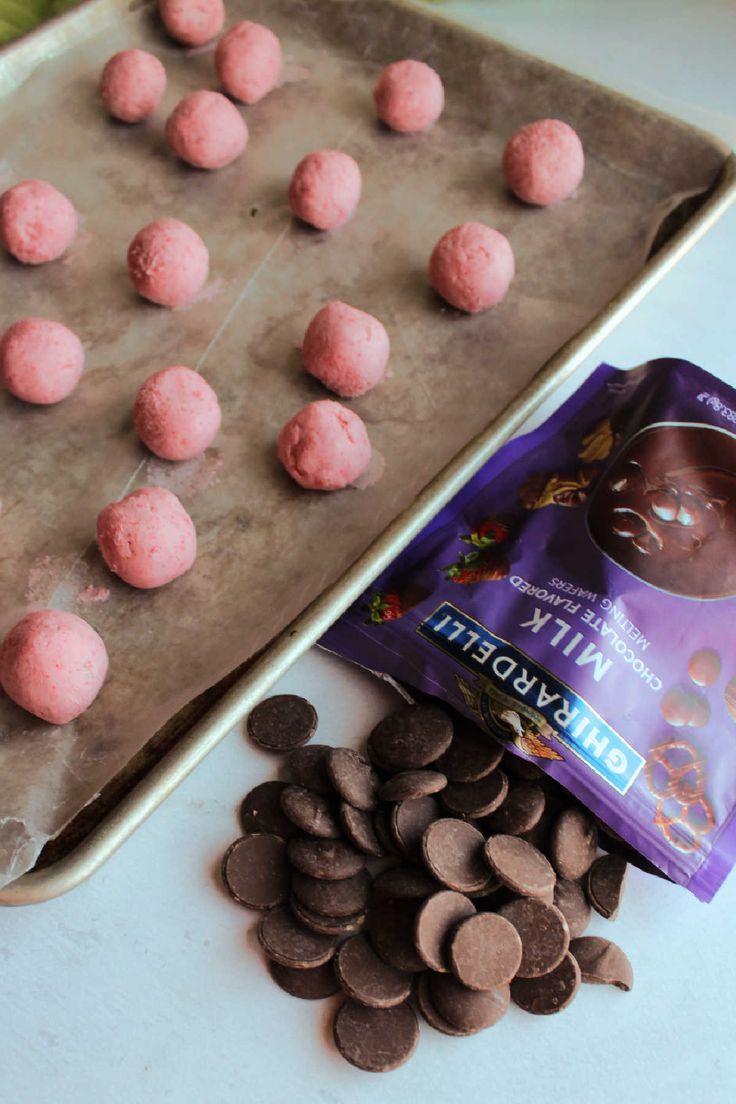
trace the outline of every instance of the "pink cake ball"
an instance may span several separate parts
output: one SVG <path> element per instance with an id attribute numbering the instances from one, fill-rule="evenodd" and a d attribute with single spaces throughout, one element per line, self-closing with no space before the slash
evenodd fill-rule
<path id="1" fill-rule="evenodd" d="M 298 165 L 293 174 L 289 190 L 289 201 L 292 212 L 299 218 L 320 230 L 334 229 L 348 220 L 356 209 L 361 193 L 361 175 L 359 167 L 352 157 L 338 150 L 324 150 L 307 155 Z"/>
<path id="2" fill-rule="evenodd" d="M 389 64 L 382 72 L 373 90 L 373 95 L 377 113 L 380 119 L 393 130 L 404 133 L 423 131 L 429 129 L 441 115 L 445 100 L 443 84 L 439 76 L 431 67 L 420 61 L 408 59 Z"/>
<path id="3" fill-rule="evenodd" d="M 248 139 L 247 126 L 235 105 L 223 95 L 217 92 L 202 90 L 186 95 L 177 105 L 167 120 L 165 132 L 168 145 L 182 160 L 198 168 L 214 170 L 226 166 L 242 154 Z"/>
<path id="4" fill-rule="evenodd" d="M 30 403 L 53 404 L 63 399 L 73 391 L 81 376 L 84 364 L 84 352 L 78 337 L 61 323 L 40 317 L 27 317 L 14 323 L 8 328 L 0 341 L 0 377 L 9 391 L 18 398 Z"/>
<path id="5" fill-rule="evenodd" d="M 99 90 L 103 104 L 111 116 L 126 123 L 137 123 L 149 117 L 156 109 L 166 89 L 166 73 L 164 67 L 157 57 L 141 49 L 129 49 L 115 54 L 106 63 L 101 76 Z"/>
<path id="6" fill-rule="evenodd" d="M 505 145 L 502 164 L 507 183 L 518 198 L 526 203 L 543 206 L 554 204 L 570 197 L 581 183 L 584 170 L 584 153 L 580 139 L 572 127 L 558 119 L 543 119 L 528 124 L 515 133 Z"/>
<path id="7" fill-rule="evenodd" d="M 202 454 L 215 438 L 221 423 L 221 412 L 216 394 L 207 382 L 196 372 L 187 367 L 175 366 L 156 372 L 145 381 L 139 390 L 134 403 L 133 418 L 135 429 L 142 441 L 154 454 L 163 459 L 175 461 L 192 459 Z"/>
<path id="8" fill-rule="evenodd" d="M 205 283 L 209 269 L 209 254 L 204 242 L 192 228 L 177 219 L 163 218 L 155 221 L 138 232 L 129 246 L 127 260 L 130 277 L 137 291 L 142 297 L 160 305 L 174 307 L 188 304 L 198 295 Z"/>
<path id="9" fill-rule="evenodd" d="M 194 47 L 204 45 L 216 37 L 221 31 L 224 23 L 225 15 L 223 0 L 159 0 L 159 10 L 162 21 L 170 36 L 181 44 Z"/>
<path id="10" fill-rule="evenodd" d="M 169 490 L 158 487 L 149 487 L 132 492 L 123 499 L 109 504 L 99 514 L 97 520 L 97 544 L 109 569 L 130 585 L 142 589 L 151 589 L 167 584 L 187 572 L 195 562 L 197 551 L 196 530 L 190 517 L 177 497 Z"/>
<path id="11" fill-rule="evenodd" d="M 293 479 L 303 487 L 315 490 L 336 490 L 348 486 L 367 470 L 371 459 L 371 446 L 364 423 L 357 414 L 332 400 L 322 400 L 308 404 L 283 426 L 278 436 L 277 449 L 279 459 Z"/>
<path id="12" fill-rule="evenodd" d="M 431 286 L 451 305 L 466 312 L 475 313 L 488 309 L 503 299 L 514 276 L 515 266 L 511 245 L 503 234 L 481 223 L 469 222 L 457 226 L 445 233 L 435 246 L 430 258 L 429 273 Z"/>
<path id="13" fill-rule="evenodd" d="M 282 49 L 278 38 L 268 27 L 250 21 L 240 21 L 218 43 L 215 54 L 215 66 L 218 78 L 228 94 L 247 104 L 254 104 L 263 98 L 277 83 L 282 69 Z"/>
<path id="14" fill-rule="evenodd" d="M 307 370 L 327 387 L 342 397 L 356 397 L 368 391 L 383 378 L 389 355 L 390 345 L 388 334 L 380 321 L 371 315 L 339 301 L 329 303 L 314 316 L 305 333 L 302 349 L 304 363 Z"/>
<path id="15" fill-rule="evenodd" d="M 45 180 L 31 179 L 16 184 L 0 196 L 0 240 L 6 249 L 19 261 L 26 264 L 40 264 L 55 260 L 62 255 L 74 239 L 77 229 L 77 214 L 71 202 L 59 191 Z"/>
<path id="16" fill-rule="evenodd" d="M 97 697 L 108 671 L 108 657 L 103 640 L 86 621 L 74 614 L 53 609 L 46 609 L 27 614 L 10 631 L 0 645 L 0 684 L 5 692 L 16 704 L 41 719 L 56 725 L 66 724 L 84 712 Z"/>

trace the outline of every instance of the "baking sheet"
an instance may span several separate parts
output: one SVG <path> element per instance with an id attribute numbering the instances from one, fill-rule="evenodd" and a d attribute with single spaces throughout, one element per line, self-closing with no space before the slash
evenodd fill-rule
<path id="1" fill-rule="evenodd" d="M 121 17 L 129 5 L 101 0 L 71 17 L 81 33 L 110 9 L 110 25 L 36 70 L 2 101 L 2 186 L 35 174 L 51 180 L 72 198 L 85 222 L 68 259 L 39 270 L 0 260 L 2 326 L 27 313 L 54 316 L 75 328 L 87 347 L 87 371 L 74 397 L 57 408 L 32 409 L 0 396 L 0 633 L 30 608 L 55 605 L 84 615 L 104 636 L 111 656 L 111 676 L 93 709 L 63 730 L 36 722 L 0 699 L 0 885 L 29 869 L 46 840 L 56 834 L 183 704 L 266 643 L 342 571 L 470 437 L 487 424 L 561 343 L 585 324 L 642 266 L 662 219 L 684 199 L 711 186 L 726 154 L 715 141 L 553 68 L 399 5 L 339 0 L 230 3 L 229 17 L 263 19 L 282 37 L 287 60 L 284 84 L 265 101 L 244 111 L 252 136 L 243 160 L 214 175 L 187 169 L 167 154 L 162 135 L 164 115 L 184 92 L 213 85 L 211 49 L 183 52 L 165 40 L 147 8 Z M 277 429 L 300 405 L 324 394 L 301 370 L 297 345 L 310 316 L 336 295 L 380 316 L 391 332 L 391 376 L 373 393 L 351 404 L 367 422 L 378 458 L 367 484 L 332 496 L 303 493 L 281 472 L 273 454 Z M 92 542 L 96 514 L 107 501 L 152 482 L 179 493 L 198 526 L 200 554 L 194 571 L 158 593 L 135 592 L 106 573 Z M 131 431 L 130 408 L 136 389 L 149 373 L 172 362 L 199 368 L 217 391 L 224 409 L 223 432 L 202 460 L 174 466 L 146 456 Z M 505 303 L 473 319 L 444 308 L 426 286 L 426 260 L 437 236 L 469 217 L 487 221 L 511 237 L 519 275 Z M 586 179 L 576 199 L 548 212 L 525 209 L 504 192 L 499 166 L 504 139 L 522 122 L 541 115 L 560 115 L 580 131 L 587 153 Z M 135 298 L 123 264 L 128 241 L 140 226 L 161 215 L 181 217 L 201 232 L 211 251 L 212 275 L 203 298 L 186 311 L 167 312 Z M 306 151 L 336 145 L 356 156 L 364 174 L 364 197 L 355 219 L 330 236 L 293 224 L 284 199 L 291 170 Z M 407 138 L 389 134 L 374 121 L 369 88 L 383 63 L 410 54 L 437 66 L 448 86 L 448 110 L 431 134 Z M 164 106 L 153 121 L 133 129 L 105 120 L 94 98 L 98 71 L 111 52 L 134 44 L 153 49 L 166 64 L 170 83 Z"/>

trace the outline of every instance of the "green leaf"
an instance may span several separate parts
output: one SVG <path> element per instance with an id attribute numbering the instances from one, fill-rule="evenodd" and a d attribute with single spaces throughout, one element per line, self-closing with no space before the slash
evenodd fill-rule
<path id="1" fill-rule="evenodd" d="M 57 15 L 55 14 L 60 14 L 66 11 L 80 3 L 80 0 L 55 0 L 51 5 L 50 14 Z"/>

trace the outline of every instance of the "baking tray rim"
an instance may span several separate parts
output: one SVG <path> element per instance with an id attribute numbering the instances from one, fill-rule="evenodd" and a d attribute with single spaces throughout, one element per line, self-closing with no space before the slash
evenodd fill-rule
<path id="1" fill-rule="evenodd" d="M 64 894 L 86 880 L 109 859 L 304 652 L 314 643 L 429 521 L 552 394 L 693 247 L 736 200 L 736 154 L 727 152 L 717 183 L 699 208 L 645 265 L 641 272 L 610 300 L 584 328 L 565 343 L 537 372 L 528 385 L 425 486 L 412 504 L 399 514 L 371 543 L 358 559 L 267 646 L 263 654 L 137 783 L 73 850 L 47 867 L 27 873 L 0 889 L 0 905 L 15 906 L 39 903 Z M 78 7 L 14 43 L 10 48 L 38 56 L 35 47 L 55 28 L 79 17 Z M 483 40 L 494 39 L 435 12 L 430 13 L 410 0 L 390 0 L 395 4 L 452 26 Z"/>

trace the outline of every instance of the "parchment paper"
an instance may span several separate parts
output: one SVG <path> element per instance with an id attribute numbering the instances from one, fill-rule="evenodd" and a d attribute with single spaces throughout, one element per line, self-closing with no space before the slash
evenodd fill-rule
<path id="1" fill-rule="evenodd" d="M 0 695 L 0 886 L 30 868 L 44 843 L 87 803 L 182 705 L 264 645 L 349 564 L 422 487 L 643 264 L 662 219 L 683 199 L 712 185 L 725 154 L 715 141 L 535 60 L 380 0 L 255 0 L 228 3 L 229 17 L 262 19 L 282 37 L 287 61 L 284 83 L 262 103 L 244 111 L 252 135 L 244 158 L 216 174 L 190 170 L 170 156 L 162 139 L 165 116 L 185 91 L 215 86 L 211 49 L 183 52 L 165 38 L 148 9 L 119 16 L 113 26 L 46 62 L 2 101 L 1 185 L 36 176 L 51 180 L 71 198 L 84 219 L 80 236 L 65 261 L 34 269 L 0 258 L 0 324 L 33 314 L 59 319 L 77 331 L 87 348 L 86 372 L 75 395 L 57 407 L 33 408 L 0 394 L 0 634 L 30 609 L 51 605 L 79 612 L 103 635 L 110 653 L 110 677 L 94 707 L 77 722 L 60 729 L 35 721 Z M 378 458 L 364 487 L 329 495 L 300 491 L 281 470 L 273 447 L 278 429 L 302 404 L 325 394 L 301 369 L 298 343 L 313 312 L 337 296 L 382 318 L 393 340 L 390 375 L 373 393 L 351 404 L 365 420 Z M 165 485 L 179 494 L 197 525 L 200 555 L 191 573 L 158 592 L 135 592 L 107 572 L 93 544 L 96 514 L 107 502 L 145 484 Z M 200 369 L 220 396 L 225 422 L 213 448 L 200 460 L 174 466 L 148 457 L 132 432 L 130 412 L 136 389 L 151 372 L 174 363 Z M 448 227 L 471 218 L 489 223 L 510 236 L 518 274 L 504 304 L 476 318 L 445 308 L 427 287 L 426 266 L 433 243 Z M 505 193 L 499 165 L 504 139 L 523 122 L 542 116 L 562 116 L 579 130 L 586 150 L 586 176 L 577 198 L 546 211 L 525 208 Z M 145 303 L 133 294 L 124 265 L 127 243 L 138 229 L 158 216 L 178 216 L 200 231 L 211 251 L 211 279 L 201 301 L 174 313 Z M 291 172 L 304 153 L 323 147 L 341 147 L 356 157 L 364 176 L 364 195 L 356 217 L 337 233 L 322 235 L 292 222 L 284 199 Z M 370 92 L 381 65 L 405 55 L 426 59 L 444 76 L 449 100 L 442 121 L 426 136 L 393 136 L 375 122 Z M 157 52 L 168 69 L 166 100 L 153 120 L 134 128 L 110 122 L 98 106 L 95 90 L 100 67 L 113 51 L 138 44 Z M 81 32 L 89 12 L 75 15 Z"/>

